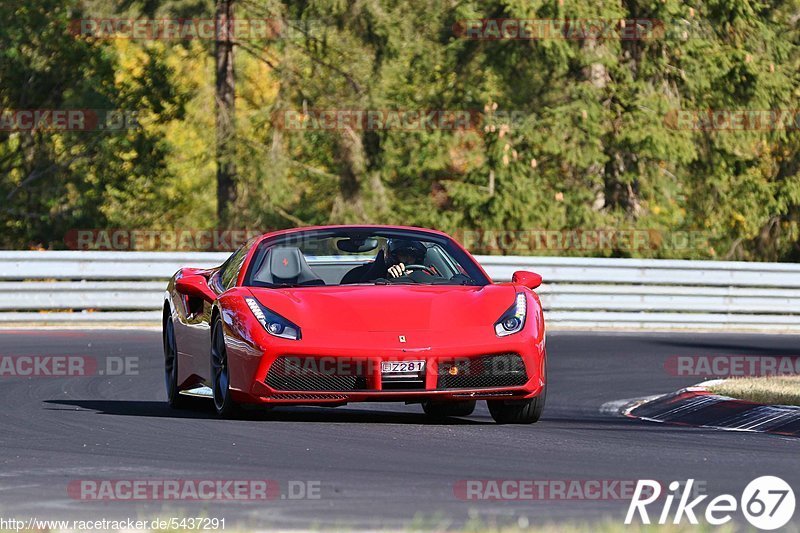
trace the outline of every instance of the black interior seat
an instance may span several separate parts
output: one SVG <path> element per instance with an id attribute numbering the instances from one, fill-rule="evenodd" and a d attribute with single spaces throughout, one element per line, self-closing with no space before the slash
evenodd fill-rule
<path id="1" fill-rule="evenodd" d="M 269 250 L 263 262 L 263 266 L 254 277 L 254 280 L 271 284 L 325 285 L 324 281 L 312 271 L 300 249 L 296 247 L 274 247 Z"/>

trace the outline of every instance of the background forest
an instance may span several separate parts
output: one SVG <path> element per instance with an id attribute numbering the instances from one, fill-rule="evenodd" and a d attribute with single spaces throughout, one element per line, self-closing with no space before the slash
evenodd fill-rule
<path id="1" fill-rule="evenodd" d="M 328 223 L 393 223 L 434 227 L 451 233 L 547 230 L 643 230 L 664 246 L 510 250 L 473 242 L 474 252 L 800 261 L 800 16 L 798 0 L 628 0 L 587 2 L 575 0 L 319 0 L 315 1 L 213 0 L 4 0 L 0 5 L 0 110 L 43 109 L 121 110 L 135 117 L 137 125 L 113 131 L 0 130 L 0 247 L 64 249 L 68 231 L 83 228 L 190 229 L 268 229 Z M 265 38 L 207 39 L 139 39 L 89 35 L 75 30 L 76 21 L 88 19 L 218 19 L 221 13 L 237 19 L 268 19 L 278 28 Z M 658 29 L 640 38 L 621 38 L 620 30 L 587 37 L 528 39 L 473 38 L 464 29 L 479 19 L 658 20 Z M 319 110 L 361 110 L 470 113 L 468 128 L 412 127 L 286 127 L 287 112 L 314 117 Z M 786 113 L 786 121 L 722 128 L 686 119 L 707 116 L 709 110 Z M 668 245 L 675 234 L 701 236 L 688 246 Z M 233 61 L 220 72 L 220 60 Z"/>

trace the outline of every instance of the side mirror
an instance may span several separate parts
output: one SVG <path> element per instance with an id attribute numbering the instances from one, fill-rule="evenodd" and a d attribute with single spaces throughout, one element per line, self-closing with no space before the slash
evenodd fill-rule
<path id="1" fill-rule="evenodd" d="M 533 289 L 539 287 L 542 283 L 542 276 L 538 274 L 532 272 L 526 271 L 515 271 L 512 277 L 512 283 L 520 284 L 528 288 Z"/>
<path id="2" fill-rule="evenodd" d="M 202 299 L 210 303 L 216 300 L 216 294 L 209 288 L 206 278 L 200 275 L 194 274 L 190 274 L 179 278 L 176 282 L 175 288 L 179 293 L 193 297 Z"/>

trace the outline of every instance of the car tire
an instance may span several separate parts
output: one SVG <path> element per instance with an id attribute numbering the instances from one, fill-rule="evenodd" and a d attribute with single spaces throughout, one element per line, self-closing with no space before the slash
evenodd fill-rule
<path id="1" fill-rule="evenodd" d="M 526 401 L 487 401 L 488 407 L 492 417 L 498 424 L 531 424 L 537 422 L 541 416 L 545 402 L 546 392 L 544 388 L 539 396 Z"/>
<path id="2" fill-rule="evenodd" d="M 472 414 L 476 406 L 476 401 L 472 400 L 441 402 L 431 401 L 429 400 L 422 403 L 423 410 L 430 418 L 439 419 L 450 417 L 459 417 L 468 416 Z"/>
<path id="3" fill-rule="evenodd" d="M 546 359 L 546 355 L 543 374 L 545 383 L 540 393 L 537 397 L 528 400 L 516 401 L 511 401 L 497 400 L 487 401 L 488 408 L 493 419 L 500 424 L 532 424 L 537 422 L 541 417 L 546 401 L 547 380 Z"/>
<path id="4" fill-rule="evenodd" d="M 184 409 L 190 406 L 190 398 L 180 394 L 180 390 L 178 382 L 178 354 L 173 321 L 168 309 L 165 310 L 162 334 L 163 339 L 165 370 L 165 381 L 167 396 L 167 402 L 170 407 L 174 409 Z"/>
<path id="5" fill-rule="evenodd" d="M 226 347 L 224 340 L 224 331 L 222 321 L 218 315 L 212 322 L 211 335 L 211 376 L 214 406 L 217 415 L 223 418 L 235 418 L 239 413 L 239 407 L 232 398 L 230 387 L 230 378 Z"/>

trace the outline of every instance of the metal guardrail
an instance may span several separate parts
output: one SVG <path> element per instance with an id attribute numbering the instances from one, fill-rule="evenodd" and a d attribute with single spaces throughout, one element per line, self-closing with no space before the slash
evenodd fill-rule
<path id="1" fill-rule="evenodd" d="M 549 325 L 577 328 L 678 329 L 685 328 L 800 331 L 800 264 L 663 260 L 488 256 L 476 257 L 494 280 L 509 280 L 515 270 L 532 270 L 541 274 L 546 282 L 539 290 Z M 158 324 L 166 279 L 182 266 L 206 267 L 218 265 L 227 257 L 228 253 L 172 252 L 0 252 L 0 323 L 61 323 L 89 321 L 140 324 Z"/>

